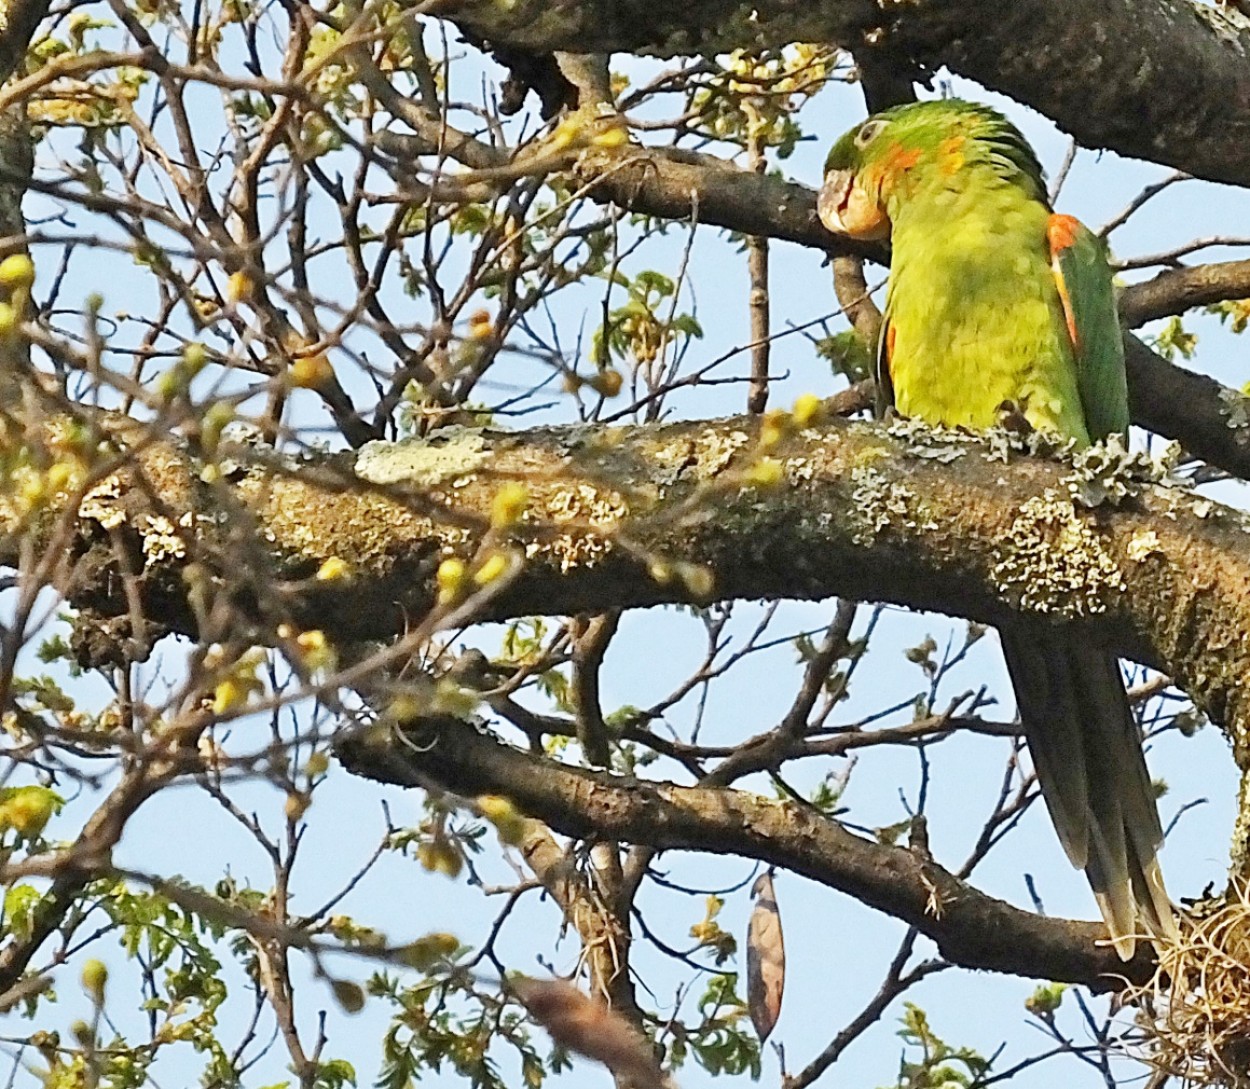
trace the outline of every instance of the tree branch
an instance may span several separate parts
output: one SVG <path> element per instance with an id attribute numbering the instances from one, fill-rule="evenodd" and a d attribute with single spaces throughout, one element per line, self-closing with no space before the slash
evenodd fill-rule
<path id="1" fill-rule="evenodd" d="M 480 548 L 514 550 L 525 562 L 473 615 L 482 618 L 587 612 L 711 598 L 876 599 L 997 623 L 1029 614 L 1042 623 L 1072 624 L 1080 637 L 1165 669 L 1229 732 L 1244 760 L 1244 725 L 1250 721 L 1250 645 L 1227 634 L 1250 629 L 1250 536 L 1239 514 L 1189 494 L 1103 473 L 1098 480 L 1130 493 L 1118 507 L 1081 508 L 1068 492 L 1090 482 L 1065 463 L 994 453 L 968 437 L 938 438 L 925 431 L 893 436 L 875 426 L 840 422 L 805 431 L 770 452 L 782 486 L 753 485 L 757 420 L 737 419 L 651 427 L 540 429 L 523 434 L 461 430 L 427 443 L 370 444 L 358 459 L 313 455 L 291 467 L 276 459 L 257 463 L 215 492 L 200 483 L 201 469 L 172 444 L 152 443 L 87 498 L 75 529 L 73 574 L 63 589 L 73 603 L 105 615 L 126 616 L 139 604 L 147 618 L 192 633 L 217 587 L 233 587 L 231 630 L 261 643 L 283 622 L 324 630 L 337 642 L 396 635 L 428 612 L 436 596 L 433 573 L 449 554 L 479 563 Z M 506 539 L 489 529 L 491 505 L 501 485 L 512 480 L 527 488 L 530 514 Z M 343 561 L 351 577 L 326 582 L 314 575 L 331 556 Z"/>
<path id="2" fill-rule="evenodd" d="M 692 220 L 750 235 L 784 240 L 824 251 L 834 257 L 862 257 L 887 265 L 888 253 L 880 246 L 834 237 L 818 222 L 815 192 L 801 184 L 744 170 L 715 157 L 673 148 L 646 148 L 634 145 L 613 149 L 590 148 L 566 164 L 595 199 L 609 201 L 632 212 L 676 220 Z M 1250 478 L 1250 445 L 1229 426 L 1230 407 L 1240 396 L 1232 389 L 1169 363 L 1130 336 L 1126 344 L 1134 423 L 1177 441 L 1195 455 L 1238 476 Z M 1158 315 L 1161 306 L 1168 313 L 1245 293 L 1245 261 L 1212 266 L 1204 278 L 1195 268 L 1185 278 L 1162 279 L 1126 288 L 1120 303 L 1129 326 L 1136 326 Z M 468 177 L 487 179 L 506 162 L 506 154 L 453 132 L 456 157 L 471 165 L 490 161 L 491 167 L 477 167 Z M 427 153 L 429 134 L 411 137 L 387 133 L 380 143 L 390 153 L 402 157 Z M 871 339 L 876 321 L 874 307 L 859 306 L 852 311 L 856 326 Z M 409 123 L 424 124 L 415 105 Z"/>
<path id="3" fill-rule="evenodd" d="M 1120 295 L 1120 307 L 1122 315 L 1128 327 L 1136 327 L 1154 319 L 1179 314 L 1191 308 L 1250 296 L 1250 259 L 1165 270 L 1150 280 L 1129 286 Z"/>
<path id="4" fill-rule="evenodd" d="M 444 0 L 440 12 L 490 42 L 543 54 L 557 50 L 710 55 L 744 47 L 780 46 L 796 41 L 829 41 L 860 54 L 868 44 L 895 73 L 910 70 L 917 79 L 944 66 L 1040 110 L 1089 148 L 1111 148 L 1124 155 L 1165 163 L 1212 180 L 1250 185 L 1250 24 L 1223 9 L 1187 0 L 1160 0 L 1145 6 L 1135 0 L 1015 0 L 1008 6 L 994 0 L 928 0 L 924 3 L 877 4 L 867 0 L 818 0 L 802 4 L 768 0 L 745 6 L 733 0 L 693 0 L 660 8 L 634 0 L 522 0 L 502 6 L 491 0 Z"/>
<path id="5" fill-rule="evenodd" d="M 1084 984 L 1101 991 L 1148 979 L 1154 967 L 1144 942 L 1134 960 L 1125 965 L 1108 945 L 1095 943 L 1106 936 L 1101 924 L 1038 917 L 988 896 L 960 880 L 921 853 L 864 839 L 808 808 L 764 799 L 744 791 L 637 781 L 576 769 L 512 748 L 458 720 L 430 718 L 407 730 L 405 741 L 382 729 L 347 736 L 338 746 L 338 756 L 352 773 L 407 786 L 427 785 L 431 779 L 462 795 L 505 794 L 520 808 L 562 834 L 581 839 L 611 838 L 659 849 L 708 851 L 751 858 L 798 873 L 913 925 L 936 942 L 945 958 L 962 966 Z"/>

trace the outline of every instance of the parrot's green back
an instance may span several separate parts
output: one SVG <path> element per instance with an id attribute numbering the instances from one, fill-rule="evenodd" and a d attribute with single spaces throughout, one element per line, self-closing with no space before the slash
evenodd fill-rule
<path id="1" fill-rule="evenodd" d="M 1089 441 L 1071 353 L 1044 243 L 1048 209 L 1013 186 L 977 184 L 977 179 L 961 173 L 958 188 L 946 183 L 932 193 L 918 193 L 894 228 L 894 248 L 885 318 L 894 337 L 888 365 L 898 411 L 945 425 L 984 430 L 999 424 L 1005 403 L 1016 404 L 1031 426 Z M 916 221 L 923 229 L 907 229 Z"/>
<path id="2" fill-rule="evenodd" d="M 1052 214 L 1036 158 L 1016 128 L 991 109 L 948 99 L 899 107 L 870 119 L 845 135 L 828 155 L 820 215 L 829 228 L 863 238 L 891 237 L 892 257 L 878 365 L 878 394 L 901 413 L 945 426 L 982 430 L 1005 425 L 1058 433 L 1083 445 L 1127 429 L 1129 423 L 1122 343 L 1111 276 L 1102 242 L 1073 218 Z M 1163 837 L 1139 739 L 1115 658 L 1103 649 L 1078 645 L 1070 632 L 1041 620 L 1020 619 L 1000 632 L 1038 779 L 1061 841 L 1073 863 L 1085 869 L 1121 956 L 1130 956 L 1142 924 L 1156 937 L 1175 935 L 1174 923 L 1156 858 Z"/>

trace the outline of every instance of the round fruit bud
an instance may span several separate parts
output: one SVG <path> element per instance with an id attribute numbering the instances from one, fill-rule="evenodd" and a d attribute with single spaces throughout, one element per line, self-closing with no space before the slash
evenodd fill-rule
<path id="1" fill-rule="evenodd" d="M 91 998 L 98 1004 L 102 1002 L 108 977 L 108 969 L 101 960 L 91 959 L 84 964 L 82 971 L 82 982 L 84 989 Z"/>
<path id="2" fill-rule="evenodd" d="M 22 289 L 28 289 L 33 285 L 35 274 L 33 262 L 29 256 L 21 253 L 9 255 L 0 262 L 0 285 L 9 290 Z"/>
<path id="3" fill-rule="evenodd" d="M 363 1009 L 365 1002 L 365 995 L 363 990 L 358 984 L 348 981 L 337 980 L 332 982 L 332 988 L 335 998 L 343 1009 L 350 1014 L 357 1014 Z"/>

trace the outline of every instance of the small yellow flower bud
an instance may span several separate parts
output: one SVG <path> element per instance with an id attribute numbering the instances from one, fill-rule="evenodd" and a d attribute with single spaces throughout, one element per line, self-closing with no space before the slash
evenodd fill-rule
<path id="1" fill-rule="evenodd" d="M 387 716 L 391 721 L 399 723 L 410 722 L 418 717 L 424 709 L 423 703 L 411 695 L 401 695 L 392 700 L 387 709 Z"/>
<path id="2" fill-rule="evenodd" d="M 289 371 L 289 382 L 293 387 L 309 389 L 319 389 L 329 384 L 335 376 L 335 372 L 325 353 L 317 353 L 310 356 L 301 357 L 294 360 Z"/>
<path id="3" fill-rule="evenodd" d="M 792 421 L 789 413 L 782 410 L 774 409 L 766 413 L 761 424 L 759 435 L 759 446 L 764 449 L 768 449 L 778 444 L 791 430 Z"/>
<path id="4" fill-rule="evenodd" d="M 518 845 L 524 837 L 526 826 L 525 818 L 518 812 L 509 799 L 496 795 L 485 795 L 477 798 L 477 805 L 481 815 L 495 826 L 501 842 L 507 845 L 514 846 Z"/>
<path id="5" fill-rule="evenodd" d="M 497 530 L 508 529 L 521 519 L 529 500 L 528 490 L 521 484 L 514 481 L 502 484 L 492 499 L 491 526 Z"/>
<path id="6" fill-rule="evenodd" d="M 336 1000 L 345 1012 L 352 1014 L 357 1014 L 362 1010 L 365 1004 L 365 994 L 363 990 L 358 984 L 349 981 L 335 980 L 332 984 L 332 990 Z"/>
<path id="7" fill-rule="evenodd" d="M 190 342 L 184 348 L 182 354 L 182 363 L 187 373 L 191 376 L 198 374 L 203 368 L 207 361 L 207 352 L 203 344 L 196 342 Z"/>
<path id="8" fill-rule="evenodd" d="M 294 822 L 301 819 L 311 804 L 310 796 L 301 792 L 289 792 L 286 797 L 284 805 L 284 813 L 289 821 Z"/>
<path id="9" fill-rule="evenodd" d="M 793 410 L 793 418 L 795 425 L 799 428 L 805 428 L 820 423 L 824 415 L 824 401 L 814 393 L 806 393 L 801 395 L 796 399 Z"/>
<path id="10" fill-rule="evenodd" d="M 82 984 L 85 991 L 97 1005 L 102 1003 L 108 978 L 108 970 L 104 963 L 97 959 L 91 959 L 84 963 L 82 971 Z"/>
<path id="11" fill-rule="evenodd" d="M 605 398 L 612 398 L 619 394 L 623 386 L 623 378 L 618 370 L 610 368 L 597 374 L 589 380 L 588 384 Z"/>
<path id="12" fill-rule="evenodd" d="M 648 566 L 648 572 L 653 581 L 664 586 L 674 578 L 674 568 L 669 562 L 659 559 L 653 559 Z"/>
<path id="13" fill-rule="evenodd" d="M 760 458 L 746 470 L 745 477 L 747 483 L 758 488 L 772 487 L 780 483 L 784 476 L 784 468 L 781 462 L 771 458 Z"/>
<path id="14" fill-rule="evenodd" d="M 627 127 L 622 123 L 615 123 L 601 130 L 592 137 L 591 142 L 594 146 L 605 148 L 613 148 L 623 146 L 629 142 L 629 135 Z"/>
<path id="15" fill-rule="evenodd" d="M 466 564 L 460 558 L 450 557 L 440 563 L 436 576 L 438 588 L 438 604 L 445 606 L 453 605 L 463 597 L 467 589 L 467 581 L 468 573 Z"/>
<path id="16" fill-rule="evenodd" d="M 337 581 L 349 578 L 351 574 L 351 570 L 349 564 L 339 556 L 331 556 L 322 563 L 317 572 L 315 578 L 319 581 Z"/>
<path id="17" fill-rule="evenodd" d="M 406 964 L 422 972 L 427 972 L 439 962 L 451 956 L 459 949 L 460 943 L 454 935 L 444 932 L 433 932 L 414 941 L 400 952 L 400 959 Z"/>
<path id="18" fill-rule="evenodd" d="M 224 714 L 245 702 L 248 696 L 248 688 L 232 678 L 227 678 L 214 688 L 213 711 L 217 714 Z"/>
<path id="19" fill-rule="evenodd" d="M 227 286 L 227 298 L 234 303 L 244 302 L 251 297 L 255 286 L 251 276 L 247 273 L 240 270 L 230 275 Z"/>
<path id="20" fill-rule="evenodd" d="M 418 862 L 428 871 L 443 874 L 454 879 L 461 873 L 463 861 L 457 849 L 443 838 L 418 845 L 416 855 Z"/>
<path id="21" fill-rule="evenodd" d="M 495 581 L 507 572 L 510 566 L 509 558 L 505 554 L 497 552 L 490 555 L 479 567 L 475 572 L 473 577 L 475 582 L 480 586 L 486 586 Z"/>
<path id="22" fill-rule="evenodd" d="M 676 567 L 676 572 L 689 593 L 698 600 L 709 600 L 714 592 L 714 576 L 710 569 L 702 565 L 680 562 Z"/>
<path id="23" fill-rule="evenodd" d="M 11 291 L 17 289 L 28 289 L 33 285 L 35 274 L 33 262 L 27 254 L 17 253 L 9 256 L 0 261 L 0 286 Z"/>
<path id="24" fill-rule="evenodd" d="M 65 491 L 73 479 L 74 471 L 72 467 L 64 462 L 59 461 L 52 464 L 45 473 L 48 490 L 53 493 L 59 493 Z"/>

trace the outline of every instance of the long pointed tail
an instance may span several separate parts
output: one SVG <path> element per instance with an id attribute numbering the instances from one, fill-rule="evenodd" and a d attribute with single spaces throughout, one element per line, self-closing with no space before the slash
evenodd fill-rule
<path id="1" fill-rule="evenodd" d="M 1084 869 L 1118 953 L 1125 961 L 1133 955 L 1136 937 L 1145 931 L 1155 938 L 1176 939 L 1176 926 L 1156 855 L 1164 839 L 1137 727 L 1133 719 L 1116 659 L 1102 651 L 1076 646 L 1068 633 L 1038 625 L 1015 625 L 999 630 L 1029 749 L 1045 800 L 1061 842 L 1073 864 Z"/>

